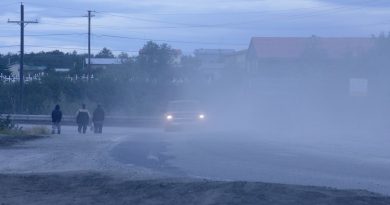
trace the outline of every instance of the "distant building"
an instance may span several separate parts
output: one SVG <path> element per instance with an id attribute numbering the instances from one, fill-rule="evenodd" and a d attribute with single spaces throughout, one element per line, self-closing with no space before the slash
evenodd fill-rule
<path id="1" fill-rule="evenodd" d="M 232 49 L 198 49 L 194 51 L 195 58 L 201 63 L 200 69 L 205 70 L 213 70 L 220 69 L 224 68 L 229 57 L 235 54 L 236 51 Z"/>
<path id="2" fill-rule="evenodd" d="M 312 36 L 314 37 L 252 37 L 246 57 L 246 69 L 251 79 L 248 81 L 251 87 L 256 88 L 263 86 L 267 88 L 269 92 L 276 93 L 294 93 L 299 93 L 305 97 L 310 90 L 310 95 L 323 95 L 330 99 L 342 98 L 348 94 L 348 88 L 350 96 L 364 96 L 375 95 L 372 93 L 384 93 L 383 85 L 387 83 L 387 77 L 385 81 L 381 75 L 374 75 L 374 73 L 380 71 L 387 74 L 385 63 L 378 63 L 375 61 L 368 61 L 367 64 L 362 63 L 367 59 L 372 59 L 372 55 L 377 47 L 377 42 L 375 38 L 337 37 L 329 37 L 325 38 Z"/>
<path id="3" fill-rule="evenodd" d="M 233 67 L 233 68 L 242 70 L 245 69 L 247 53 L 247 50 L 242 50 L 238 51 L 235 51 L 234 53 L 227 56 L 226 61 L 228 67 Z"/>
<path id="4" fill-rule="evenodd" d="M 233 69 L 244 70 L 246 64 L 247 50 L 243 50 L 237 51 L 233 49 L 198 49 L 194 51 L 194 55 L 200 65 L 199 68 L 200 70 L 211 78 L 218 78 L 221 74 L 222 71 L 229 69 L 229 70 Z"/>
<path id="5" fill-rule="evenodd" d="M 69 68 L 54 68 L 54 71 L 60 73 L 66 73 L 70 72 L 71 69 Z"/>
<path id="6" fill-rule="evenodd" d="M 36 66 L 24 65 L 23 70 L 24 68 L 24 74 L 25 76 L 29 75 L 40 74 L 45 72 L 47 68 L 46 66 Z M 9 69 L 13 76 L 19 76 L 20 66 L 20 64 L 12 64 L 14 65 L 10 65 Z"/>
<path id="7" fill-rule="evenodd" d="M 101 69 L 114 68 L 118 66 L 123 64 L 122 59 L 116 58 L 91 58 L 91 69 Z M 88 65 L 88 57 L 87 59 L 86 57 L 85 62 L 86 68 Z"/>
<path id="8" fill-rule="evenodd" d="M 233 49 L 198 49 L 194 51 L 194 56 L 199 63 L 199 69 L 205 74 L 211 78 L 218 78 L 222 70 L 226 68 L 229 63 L 229 62 L 236 53 L 237 52 Z"/>

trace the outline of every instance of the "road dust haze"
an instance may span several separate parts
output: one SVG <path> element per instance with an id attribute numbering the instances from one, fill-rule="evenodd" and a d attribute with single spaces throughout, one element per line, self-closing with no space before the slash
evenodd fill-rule
<path id="1" fill-rule="evenodd" d="M 335 135 L 339 137 L 355 135 L 384 135 L 389 131 L 388 124 L 390 119 L 389 98 L 390 87 L 386 76 L 390 76 L 390 72 L 385 70 L 389 63 L 372 63 L 376 59 L 369 59 L 370 64 L 359 65 L 356 59 L 342 58 L 343 63 L 338 62 L 338 66 L 326 63 L 306 60 L 296 65 L 280 65 L 280 63 L 270 63 L 271 68 L 266 67 L 260 72 L 237 75 L 229 70 L 222 79 L 218 79 L 208 84 L 198 85 L 189 85 L 183 92 L 182 98 L 200 100 L 203 107 L 207 111 L 211 128 L 219 130 L 232 131 L 247 131 L 260 132 L 266 134 L 273 134 L 294 136 L 307 135 L 319 135 L 324 136 Z"/>

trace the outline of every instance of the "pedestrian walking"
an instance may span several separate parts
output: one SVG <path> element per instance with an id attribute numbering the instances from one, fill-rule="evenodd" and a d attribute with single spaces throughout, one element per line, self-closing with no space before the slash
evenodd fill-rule
<path id="1" fill-rule="evenodd" d="M 105 113 L 103 109 L 100 104 L 99 104 L 95 110 L 94 109 L 93 115 L 92 122 L 93 120 L 94 128 L 94 132 L 100 134 L 102 133 L 103 124 L 105 117 Z"/>
<path id="2" fill-rule="evenodd" d="M 78 132 L 81 133 L 85 134 L 87 129 L 87 127 L 89 124 L 90 118 L 90 114 L 88 110 L 86 109 L 86 105 L 84 104 L 82 104 L 82 108 L 79 109 L 76 114 L 76 120 L 78 127 Z"/>
<path id="3" fill-rule="evenodd" d="M 52 112 L 51 116 L 52 118 L 52 134 L 55 134 L 57 130 L 57 134 L 60 134 L 61 132 L 61 127 L 62 115 L 62 111 L 60 110 L 60 106 L 57 104 Z"/>

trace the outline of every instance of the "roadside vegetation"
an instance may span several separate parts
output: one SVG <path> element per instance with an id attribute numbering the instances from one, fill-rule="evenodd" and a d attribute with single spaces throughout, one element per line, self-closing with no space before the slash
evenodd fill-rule
<path id="1" fill-rule="evenodd" d="M 378 45 L 368 52 L 357 56 L 351 54 L 340 60 L 329 59 L 316 44 L 314 35 L 312 45 L 308 46 L 307 50 L 302 56 L 291 62 L 265 61 L 261 65 L 264 69 L 256 71 L 249 71 L 241 65 L 233 62 L 226 63 L 224 68 L 217 71 L 201 69 L 201 62 L 194 56 L 180 55 L 179 51 L 166 44 L 160 44 L 153 42 L 146 43 L 136 56 L 128 56 L 125 52 L 115 56 L 109 49 L 105 48 L 93 57 L 98 58 L 119 58 L 123 64 L 111 69 L 93 69 L 92 73 L 94 77 L 92 81 L 80 80 L 69 80 L 69 76 L 80 76 L 88 74 L 83 61 L 87 56 L 76 52 L 64 53 L 60 51 L 43 52 L 26 54 L 25 60 L 26 65 L 47 66 L 46 75 L 39 81 L 28 82 L 25 86 L 24 108 L 23 113 L 28 114 L 49 114 L 55 104 L 60 104 L 65 115 L 73 115 L 80 105 L 85 103 L 89 109 L 101 103 L 108 114 L 134 116 L 159 115 L 164 112 L 168 101 L 176 99 L 193 98 L 200 100 L 231 93 L 240 89 L 240 85 L 244 89 L 250 88 L 251 81 L 258 81 L 260 77 L 281 78 L 288 76 L 318 83 L 310 87 L 317 86 L 315 95 L 322 92 L 328 80 L 338 81 L 342 82 L 347 75 L 358 76 L 364 75 L 371 76 L 378 82 L 384 79 L 389 73 L 385 66 L 390 61 L 387 54 L 390 50 L 390 35 L 382 34 L 373 37 Z M 4 83 L 0 82 L 0 113 L 17 113 L 19 104 L 19 83 Z M 7 74 L 6 62 L 18 62 L 18 54 L 0 55 L 0 73 Z M 71 73 L 65 74 L 53 72 L 55 68 L 71 68 Z"/>
<path id="2" fill-rule="evenodd" d="M 6 146 L 15 144 L 20 142 L 37 139 L 43 138 L 49 136 L 50 132 L 49 129 L 43 126 L 32 127 L 26 129 L 17 125 L 13 123 L 9 116 L 4 117 L 0 115 L 0 146 Z"/>
<path id="3" fill-rule="evenodd" d="M 131 57 L 123 53 L 118 56 L 124 64 L 111 69 L 94 69 L 92 72 L 94 79 L 90 81 L 69 79 L 68 76 L 82 76 L 87 74 L 87 69 L 81 69 L 85 55 L 75 53 L 65 53 L 58 51 L 26 54 L 25 65 L 42 65 L 47 66 L 47 74 L 39 81 L 26 82 L 25 89 L 24 107 L 23 114 L 39 114 L 50 113 L 54 104 L 61 104 L 64 114 L 73 115 L 82 102 L 93 108 L 97 103 L 102 104 L 109 113 L 133 115 L 147 115 L 161 112 L 167 100 L 173 98 L 183 84 L 178 85 L 177 81 L 183 81 L 191 76 L 196 66 L 191 57 L 186 58 L 179 64 L 175 60 L 178 56 L 178 51 L 165 44 L 158 44 L 149 41 L 140 51 L 139 55 Z M 0 113 L 16 113 L 19 97 L 19 83 L 0 83 Z M 114 57 L 110 50 L 105 48 L 94 57 L 99 58 L 107 58 Z M 72 68 L 69 74 L 56 73 L 52 70 L 56 67 L 68 67 Z M 9 59 L 13 62 L 18 63 L 18 56 L 14 54 L 0 55 L 0 59 Z M 5 69 L 0 68 L 0 72 L 7 74 Z"/>

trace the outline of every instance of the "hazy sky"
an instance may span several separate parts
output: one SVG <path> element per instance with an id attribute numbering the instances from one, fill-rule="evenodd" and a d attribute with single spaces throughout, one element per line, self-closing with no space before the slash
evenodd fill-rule
<path id="1" fill-rule="evenodd" d="M 30 25 L 26 26 L 26 52 L 57 49 L 68 51 L 76 50 L 82 53 L 86 52 L 87 40 L 87 18 L 83 17 L 87 14 L 87 9 L 96 11 L 92 20 L 92 45 L 94 54 L 103 47 L 108 47 L 117 53 L 123 51 L 133 55 L 149 39 L 159 42 L 165 42 L 189 54 L 196 48 L 222 48 L 247 49 L 251 37 L 258 36 L 309 36 L 313 35 L 322 36 L 358 36 L 369 37 L 373 34 L 390 31 L 390 1 L 386 0 L 221 0 L 193 0 L 189 1 L 179 0 L 68 0 L 64 1 L 44 0 L 24 0 L 26 20 L 38 20 L 39 24 Z M 0 52 L 19 52 L 19 27 L 15 24 L 8 24 L 7 19 L 18 20 L 20 1 L 8 0 L 1 0 L 0 5 Z"/>

